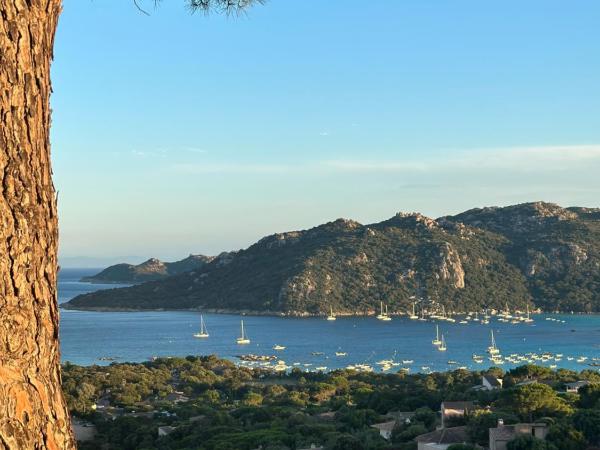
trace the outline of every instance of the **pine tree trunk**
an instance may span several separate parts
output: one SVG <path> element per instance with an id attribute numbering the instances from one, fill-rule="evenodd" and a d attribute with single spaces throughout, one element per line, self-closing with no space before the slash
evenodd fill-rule
<path id="1" fill-rule="evenodd" d="M 61 6 L 61 0 L 0 0 L 0 381 L 0 449 L 47 449 L 58 450 L 75 448 L 70 428 L 70 422 L 60 386 L 60 360 L 58 340 L 58 314 L 56 292 L 58 226 L 55 193 L 51 176 L 49 135 L 50 119 L 50 67 L 55 30 Z"/>

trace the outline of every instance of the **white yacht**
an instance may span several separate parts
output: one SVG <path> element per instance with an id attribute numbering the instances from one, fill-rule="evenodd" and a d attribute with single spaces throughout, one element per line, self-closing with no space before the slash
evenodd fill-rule
<path id="1" fill-rule="evenodd" d="M 333 313 L 332 307 L 330 305 L 330 313 L 328 317 L 327 315 L 327 320 L 330 321 L 334 321 L 336 320 L 336 316 Z"/>
<path id="2" fill-rule="evenodd" d="M 447 349 L 446 343 L 445 340 L 443 333 L 441 336 L 441 342 L 439 346 L 437 347 L 439 351 L 446 351 Z"/>
<path id="3" fill-rule="evenodd" d="M 203 318 L 202 314 L 200 317 L 200 330 L 199 332 L 194 334 L 193 336 L 197 338 L 207 338 L 209 337 L 209 333 L 207 331 Z"/>
<path id="4" fill-rule="evenodd" d="M 380 313 L 375 317 L 379 320 L 383 320 L 383 319 L 385 316 L 383 308 L 383 302 L 380 302 Z"/>
<path id="5" fill-rule="evenodd" d="M 419 318 L 416 314 L 415 309 L 415 304 L 413 301 L 412 306 L 412 314 L 408 317 L 412 320 L 417 320 Z"/>
<path id="6" fill-rule="evenodd" d="M 439 327 L 440 326 L 436 325 L 436 337 L 432 342 L 433 345 L 438 346 L 442 344 L 442 341 L 440 340 L 439 331 Z"/>
<path id="7" fill-rule="evenodd" d="M 496 355 L 500 352 L 496 345 L 493 330 L 490 330 L 491 336 L 491 345 L 488 347 L 487 352 L 491 355 Z"/>
<path id="8" fill-rule="evenodd" d="M 385 305 L 385 311 L 383 302 L 380 302 L 380 313 L 375 317 L 379 320 L 386 321 L 390 321 L 391 319 L 388 314 L 387 309 L 387 305 Z"/>
<path id="9" fill-rule="evenodd" d="M 237 344 L 242 345 L 248 344 L 251 342 L 250 340 L 245 333 L 244 328 L 244 324 L 242 319 L 241 324 L 241 335 L 236 340 Z"/>
<path id="10" fill-rule="evenodd" d="M 386 303 L 385 308 L 384 316 L 381 320 L 386 321 L 390 321 L 393 319 L 389 316 L 388 311 L 388 307 Z"/>
<path id="11" fill-rule="evenodd" d="M 532 323 L 533 321 L 534 320 L 530 317 L 529 304 L 527 304 L 526 316 L 524 320 L 524 322 L 528 323 Z"/>

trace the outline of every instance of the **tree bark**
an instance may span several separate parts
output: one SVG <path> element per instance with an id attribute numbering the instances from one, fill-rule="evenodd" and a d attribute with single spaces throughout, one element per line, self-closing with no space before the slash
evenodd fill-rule
<path id="1" fill-rule="evenodd" d="M 58 225 L 55 193 L 51 176 L 49 133 L 50 121 L 50 68 L 55 30 L 61 7 L 61 0 L 0 0 L 0 382 L 0 449 L 73 449 L 75 445 L 70 429 L 70 421 L 60 386 L 60 361 L 58 337 L 58 313 L 56 291 Z"/>

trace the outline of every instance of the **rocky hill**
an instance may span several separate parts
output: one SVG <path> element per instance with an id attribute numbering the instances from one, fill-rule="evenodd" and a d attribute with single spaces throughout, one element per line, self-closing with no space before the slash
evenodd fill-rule
<path id="1" fill-rule="evenodd" d="M 92 276 L 82 278 L 82 281 L 96 283 L 139 283 L 156 280 L 163 279 L 169 276 L 175 275 L 201 268 L 215 258 L 202 255 L 191 255 L 182 260 L 174 262 L 163 262 L 155 258 L 152 258 L 138 265 L 122 263 L 111 266 Z"/>
<path id="2" fill-rule="evenodd" d="M 535 303 L 547 310 L 556 311 L 600 312 L 600 209 L 584 208 L 562 208 L 554 204 L 538 202 L 501 208 L 473 209 L 449 219 L 499 234 L 507 239 L 508 243 L 502 250 L 508 261 L 526 277 L 528 289 Z"/>
<path id="3" fill-rule="evenodd" d="M 527 304 L 547 310 L 600 311 L 600 209 L 564 208 L 549 203 L 530 203 L 510 207 L 474 209 L 458 215 L 432 219 L 416 213 L 408 214 L 401 213 L 383 222 L 366 225 L 342 219 L 307 230 L 270 235 L 244 250 L 223 255 L 192 271 L 128 288 L 101 291 L 77 297 L 66 304 L 66 308 L 99 309 L 203 309 L 301 315 L 323 314 L 332 306 L 337 313 L 358 314 L 371 313 L 381 301 L 388 303 L 391 312 L 407 312 L 415 298 L 445 305 L 446 309 L 457 312 L 485 308 L 499 308 L 508 303 L 511 307 L 524 309 Z"/>

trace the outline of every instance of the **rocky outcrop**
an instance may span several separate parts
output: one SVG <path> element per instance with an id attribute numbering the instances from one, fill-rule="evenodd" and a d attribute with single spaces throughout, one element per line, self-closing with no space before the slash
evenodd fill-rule
<path id="1" fill-rule="evenodd" d="M 451 244 L 444 242 L 440 247 L 438 258 L 438 273 L 441 280 L 449 282 L 454 288 L 461 289 L 465 288 L 465 272 L 462 266 L 459 254 Z"/>
<path id="2" fill-rule="evenodd" d="M 575 220 L 580 216 L 575 212 L 552 203 L 535 202 L 505 207 L 494 207 L 478 208 L 467 211 L 451 218 L 445 217 L 445 221 L 457 222 L 461 222 L 478 228 L 482 228 L 503 234 L 523 234 L 538 231 L 557 222 Z"/>
<path id="3" fill-rule="evenodd" d="M 574 243 L 565 243 L 565 244 L 549 246 L 545 248 L 535 249 L 528 250 L 524 257 L 521 260 L 521 267 L 527 277 L 532 277 L 539 276 L 543 274 L 551 274 L 555 276 L 559 276 L 574 268 L 585 263 L 588 259 L 587 251 L 579 245 Z"/>

